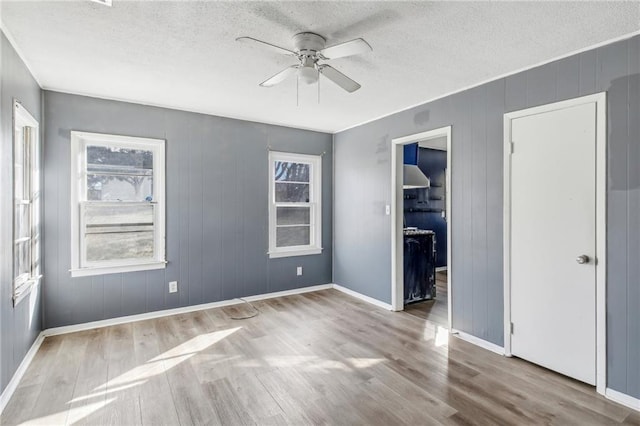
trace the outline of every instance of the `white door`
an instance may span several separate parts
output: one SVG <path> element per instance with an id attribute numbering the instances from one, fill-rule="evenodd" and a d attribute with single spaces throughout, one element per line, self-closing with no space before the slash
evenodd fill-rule
<path id="1" fill-rule="evenodd" d="M 513 149 L 511 160 L 511 318 L 513 325 L 511 343 L 512 354 L 592 385 L 596 382 L 596 103 L 590 103 L 516 118 L 511 121 Z"/>

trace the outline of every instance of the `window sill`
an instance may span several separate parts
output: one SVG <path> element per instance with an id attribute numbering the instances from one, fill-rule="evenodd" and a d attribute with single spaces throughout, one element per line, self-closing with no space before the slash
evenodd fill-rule
<path id="1" fill-rule="evenodd" d="M 165 269 L 167 261 L 155 261 L 153 262 L 126 265 L 97 267 L 89 267 L 78 269 L 74 269 L 70 270 L 72 277 L 81 277 L 107 274 L 120 273 L 143 271 L 161 269 Z"/>
<path id="2" fill-rule="evenodd" d="M 282 250 L 269 252 L 269 258 L 279 258 L 288 257 L 301 256 L 321 254 L 323 248 L 309 248 L 308 249 Z"/>
<path id="3" fill-rule="evenodd" d="M 32 293 L 40 284 L 42 276 L 40 276 L 35 279 L 29 281 L 20 292 L 20 293 L 14 296 L 13 303 L 14 308 L 22 301 L 26 299 L 28 295 Z"/>

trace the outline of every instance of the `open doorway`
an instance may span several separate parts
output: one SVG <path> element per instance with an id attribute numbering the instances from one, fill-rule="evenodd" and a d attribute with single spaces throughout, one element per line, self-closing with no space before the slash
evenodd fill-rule
<path id="1" fill-rule="evenodd" d="M 451 285 L 452 281 L 451 228 L 451 126 L 440 128 L 392 140 L 392 203 L 391 207 L 392 263 L 392 306 L 395 311 L 406 310 L 411 313 L 434 322 L 451 330 Z M 412 292 L 413 282 L 416 278 L 416 272 L 411 264 L 416 252 L 411 246 L 417 247 L 421 244 L 431 246 L 433 240 L 434 254 L 418 253 L 426 266 L 419 268 L 418 275 L 423 274 L 419 279 L 434 282 L 427 282 L 427 291 L 415 298 Z M 414 184 L 412 166 L 417 166 L 416 173 L 423 174 L 424 178 L 418 177 L 418 182 Z"/>

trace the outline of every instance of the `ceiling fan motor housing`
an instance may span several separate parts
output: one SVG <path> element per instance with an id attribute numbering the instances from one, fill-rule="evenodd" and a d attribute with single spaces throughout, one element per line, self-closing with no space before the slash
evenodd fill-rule
<path id="1" fill-rule="evenodd" d="M 293 42 L 296 52 L 302 55 L 308 55 L 312 56 L 317 54 L 320 50 L 324 49 L 326 42 L 325 38 L 317 34 L 309 32 L 303 32 L 297 34 L 293 36 Z"/>

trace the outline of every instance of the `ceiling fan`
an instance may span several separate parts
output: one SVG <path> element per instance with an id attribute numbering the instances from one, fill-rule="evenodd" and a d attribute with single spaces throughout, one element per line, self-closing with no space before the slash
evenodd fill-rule
<path id="1" fill-rule="evenodd" d="M 359 38 L 332 46 L 326 47 L 326 38 L 311 32 L 302 32 L 293 36 L 293 49 L 288 49 L 260 40 L 250 37 L 239 37 L 235 41 L 255 43 L 283 54 L 296 57 L 299 63 L 286 68 L 268 79 L 259 84 L 263 87 L 270 87 L 280 83 L 291 76 L 296 75 L 305 83 L 310 84 L 318 82 L 320 74 L 328 79 L 346 91 L 351 93 L 359 89 L 361 85 L 329 65 L 319 62 L 332 59 L 365 53 L 373 50 L 369 44 L 363 39 Z"/>

